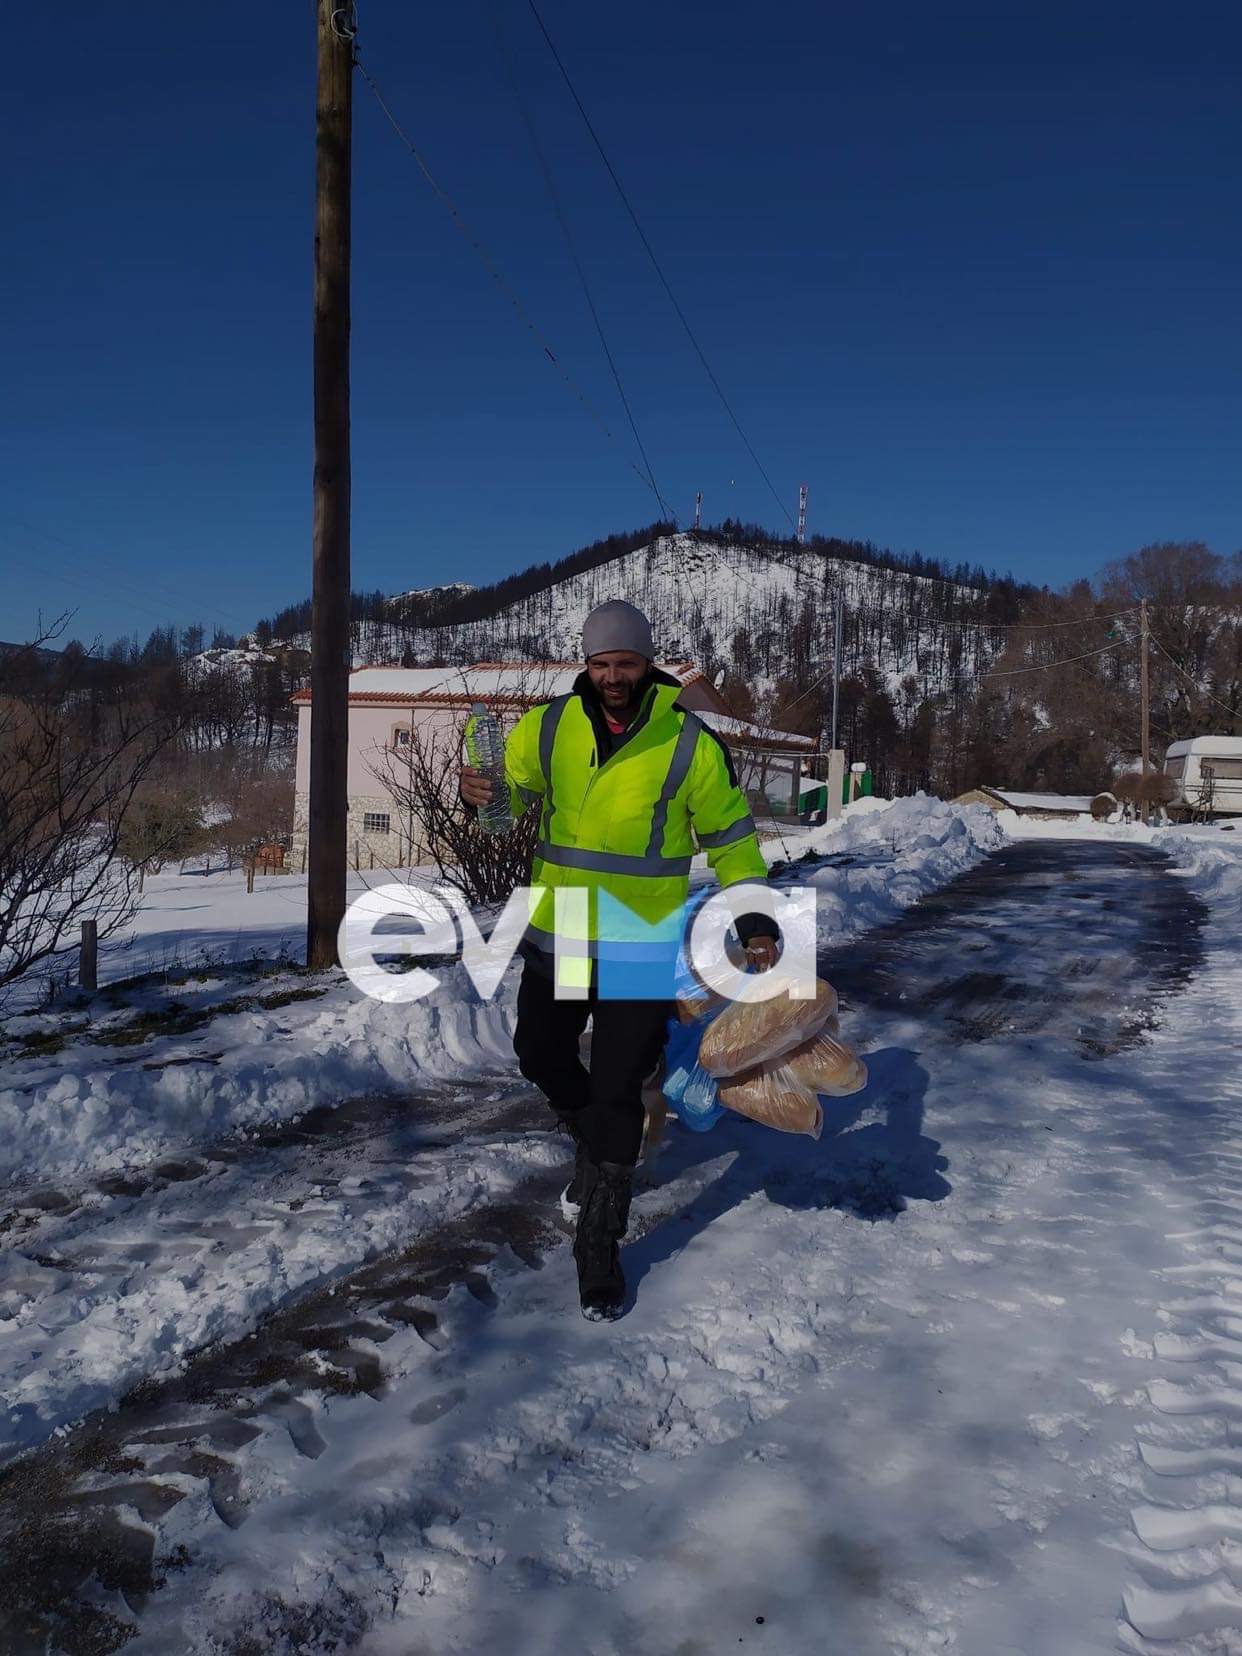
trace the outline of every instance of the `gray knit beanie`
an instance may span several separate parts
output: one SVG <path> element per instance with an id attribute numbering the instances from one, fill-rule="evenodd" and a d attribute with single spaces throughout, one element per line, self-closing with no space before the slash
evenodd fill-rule
<path id="1" fill-rule="evenodd" d="M 632 651 L 654 661 L 655 655 L 650 623 L 645 615 L 633 605 L 623 600 L 612 600 L 599 605 L 588 614 L 583 626 L 583 654 L 586 659 L 606 651 Z"/>

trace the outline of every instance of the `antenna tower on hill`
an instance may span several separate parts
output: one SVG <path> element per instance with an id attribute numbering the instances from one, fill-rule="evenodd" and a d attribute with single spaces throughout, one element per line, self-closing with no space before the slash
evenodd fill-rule
<path id="1" fill-rule="evenodd" d="M 702 492 L 701 490 L 696 495 L 694 529 L 696 533 L 700 531 L 701 527 L 702 503 Z"/>
<path id="2" fill-rule="evenodd" d="M 797 542 L 805 545 L 806 531 L 806 517 L 808 493 L 808 485 L 804 483 L 800 486 L 796 536 Z"/>

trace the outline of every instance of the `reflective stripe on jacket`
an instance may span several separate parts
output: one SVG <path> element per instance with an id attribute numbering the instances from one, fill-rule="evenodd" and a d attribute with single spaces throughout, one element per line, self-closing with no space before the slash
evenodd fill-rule
<path id="1" fill-rule="evenodd" d="M 555 892 L 564 888 L 586 891 L 585 914 L 562 907 L 560 927 L 564 951 L 590 956 L 600 942 L 641 945 L 658 934 L 679 938 L 692 856 L 701 847 L 723 887 L 768 879 L 750 809 L 722 742 L 693 712 L 676 705 L 682 686 L 657 672 L 619 746 L 601 764 L 596 727 L 582 696 L 589 684 L 528 710 L 506 741 L 506 770 L 515 818 L 534 806 L 541 814 L 530 885 L 546 889 L 532 901 L 528 940 L 550 954 L 557 929 Z"/>

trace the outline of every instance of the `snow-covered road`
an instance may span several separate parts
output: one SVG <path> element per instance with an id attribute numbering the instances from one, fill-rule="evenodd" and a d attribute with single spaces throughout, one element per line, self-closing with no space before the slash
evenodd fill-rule
<path id="1" fill-rule="evenodd" d="M 966 1656 L 1242 1651 L 1242 1601 L 1228 1573 L 1242 1505 L 1228 1422 L 1242 1415 L 1242 1166 L 1231 1166 L 1238 1093 L 1219 1065 L 1239 1034 L 1237 965 L 1187 881 L 1146 845 L 1116 840 L 1017 844 L 824 961 L 873 1076 L 866 1094 L 833 1103 L 821 1143 L 783 1138 L 731 1117 L 702 1138 L 675 1130 L 636 1206 L 626 1260 L 636 1304 L 616 1326 L 577 1318 L 568 1248 L 553 1216 L 563 1141 L 525 1129 L 535 1102 L 502 1084 L 455 1095 L 453 1133 L 397 1128 L 377 1104 L 332 1134 L 293 1135 L 95 1208 L 45 1216 L 22 1254 L 58 1312 L 24 1319 L 32 1392 L 10 1429 L 75 1414 L 72 1351 L 118 1311 L 105 1274 L 122 1269 L 167 1312 L 170 1285 L 215 1328 L 136 1316 L 113 1327 L 115 1365 L 90 1369 L 100 1399 L 147 1375 L 120 1403 L 0 1473 L 5 1648 L 178 1651 L 619 1652 L 962 1652 Z"/>

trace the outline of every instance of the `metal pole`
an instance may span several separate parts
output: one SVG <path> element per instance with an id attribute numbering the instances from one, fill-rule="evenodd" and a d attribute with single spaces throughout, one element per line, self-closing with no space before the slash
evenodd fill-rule
<path id="1" fill-rule="evenodd" d="M 349 412 L 350 254 L 352 71 L 352 8 L 330 0 L 317 0 L 316 200 L 314 267 L 314 354 L 313 606 L 312 611 L 307 965 L 319 970 L 337 962 L 337 935 L 346 907 L 351 465 Z"/>

